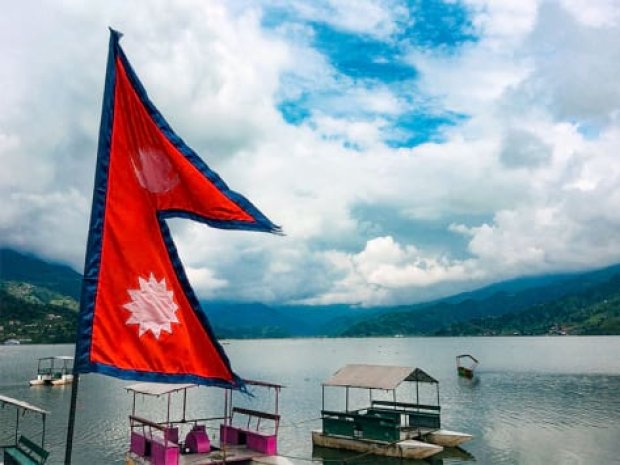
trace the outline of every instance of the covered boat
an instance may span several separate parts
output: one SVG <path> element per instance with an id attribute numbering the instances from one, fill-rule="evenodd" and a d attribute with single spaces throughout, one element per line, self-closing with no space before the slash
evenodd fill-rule
<path id="1" fill-rule="evenodd" d="M 49 412 L 31 404 L 23 401 L 2 395 L 0 395 L 0 408 L 4 409 L 5 407 L 14 408 L 16 412 L 14 427 L 14 441 L 9 444 L 0 444 L 0 447 L 3 451 L 3 465 L 44 464 L 50 453 L 44 448 L 45 442 L 46 422 L 46 418 Z M 20 427 L 20 419 L 28 414 L 33 414 L 41 417 L 41 435 L 40 442 L 21 434 Z"/>
<path id="2" fill-rule="evenodd" d="M 404 458 L 421 459 L 440 453 L 444 446 L 453 447 L 472 439 L 471 435 L 441 429 L 438 381 L 423 370 L 411 367 L 355 364 L 345 366 L 338 371 L 322 385 L 322 429 L 311 433 L 314 446 L 351 450 L 366 453 Z M 345 390 L 345 410 L 329 410 L 325 408 L 326 396 L 326 388 L 340 388 Z M 352 389 L 368 390 L 370 404 L 362 408 L 350 408 L 350 393 Z M 436 404 L 420 404 L 420 384 L 436 387 Z M 397 399 L 397 389 L 405 382 L 414 384 L 414 390 L 409 393 L 415 396 L 415 402 L 407 402 Z M 377 399 L 377 392 L 386 392 L 391 394 L 391 400 Z"/>
<path id="3" fill-rule="evenodd" d="M 73 363 L 74 357 L 70 356 L 52 356 L 38 359 L 37 377 L 29 382 L 31 386 L 40 385 L 61 385 L 68 384 L 73 382 Z"/>
<path id="4" fill-rule="evenodd" d="M 280 385 L 258 381 L 244 380 L 245 385 L 250 389 L 262 388 L 275 393 L 274 407 L 272 412 L 261 411 L 233 405 L 233 389 L 224 389 L 222 414 L 214 416 L 191 415 L 191 410 L 187 408 L 188 392 L 201 388 L 195 384 L 177 384 L 139 383 L 125 388 L 133 394 L 133 405 L 130 419 L 130 446 L 125 458 L 125 465 L 212 465 L 230 463 L 277 465 L 292 465 L 287 459 L 277 455 L 277 443 L 280 418 L 278 411 Z M 157 420 L 136 415 L 136 395 L 152 398 L 166 397 L 167 403 L 165 419 Z M 182 404 L 177 417 L 173 416 L 173 397 L 180 397 Z"/>

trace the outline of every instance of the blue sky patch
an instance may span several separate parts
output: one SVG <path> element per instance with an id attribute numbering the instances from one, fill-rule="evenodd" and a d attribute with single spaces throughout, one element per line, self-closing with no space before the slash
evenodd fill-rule
<path id="1" fill-rule="evenodd" d="M 436 115 L 420 112 L 415 112 L 401 115 L 394 119 L 390 128 L 386 132 L 385 143 L 392 148 L 399 148 L 412 147 L 427 142 L 443 142 L 442 131 L 446 126 L 454 126 L 467 119 L 466 115 L 454 113 L 447 113 L 443 115 Z"/>
<path id="2" fill-rule="evenodd" d="M 353 79 L 372 79 L 388 83 L 416 78 L 416 69 L 402 61 L 401 51 L 398 46 L 363 35 L 344 32 L 324 24 L 314 23 L 313 28 L 315 34 L 313 44 L 316 49 L 327 57 L 337 71 Z"/>
<path id="3" fill-rule="evenodd" d="M 466 42 L 476 40 L 469 12 L 462 3 L 434 0 L 415 0 L 396 4 L 393 8 L 401 7 L 394 19 L 396 27 L 390 37 L 382 37 L 346 30 L 329 21 L 332 6 L 319 3 L 313 5 L 318 9 L 322 8 L 324 20 L 303 17 L 301 11 L 268 8 L 263 18 L 263 26 L 279 33 L 295 36 L 295 40 L 321 54 L 332 69 L 326 71 L 327 78 L 318 83 L 294 70 L 282 77 L 280 95 L 277 108 L 288 123 L 296 125 L 306 123 L 319 114 L 351 121 L 388 121 L 381 129 L 385 144 L 394 148 L 411 147 L 430 141 L 440 142 L 444 127 L 459 124 L 467 117 L 441 107 L 441 102 L 433 102 L 429 108 L 428 97 L 417 91 L 418 72 L 406 57 L 415 49 L 437 50 L 441 53 L 454 53 Z M 367 101 L 358 97 L 361 93 L 378 98 L 389 93 L 398 106 L 384 111 L 367 107 Z M 355 141 L 344 141 L 345 146 L 358 147 Z M 297 24 L 300 28 L 290 27 L 279 29 L 281 25 Z"/>
<path id="4" fill-rule="evenodd" d="M 412 44 L 425 47 L 448 49 L 459 47 L 465 43 L 477 40 L 474 26 L 471 20 L 469 11 L 461 2 L 446 2 L 435 0 L 412 0 L 407 2 L 410 18 L 407 24 L 403 24 L 399 38 L 403 40 L 409 40 Z"/>

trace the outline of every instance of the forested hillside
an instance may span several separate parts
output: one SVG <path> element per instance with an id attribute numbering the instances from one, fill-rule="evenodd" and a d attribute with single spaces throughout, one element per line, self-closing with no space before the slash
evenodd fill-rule
<path id="1" fill-rule="evenodd" d="M 560 334 L 587 335 L 605 335 L 620 334 L 620 276 L 615 276 L 610 281 L 573 295 L 551 302 L 533 306 L 522 312 L 512 313 L 496 317 L 477 319 L 453 325 L 447 328 L 437 331 L 435 335 L 508 335 L 512 334 L 525 335 Z"/>
<path id="2" fill-rule="evenodd" d="M 617 318 L 619 305 L 618 298 L 620 290 L 620 270 L 616 267 L 572 276 L 536 287 L 513 292 L 501 291 L 491 294 L 480 291 L 462 300 L 452 298 L 441 302 L 415 306 L 411 309 L 399 309 L 353 325 L 343 332 L 342 336 L 445 335 L 539 334 L 567 333 L 572 334 L 620 334 Z"/>

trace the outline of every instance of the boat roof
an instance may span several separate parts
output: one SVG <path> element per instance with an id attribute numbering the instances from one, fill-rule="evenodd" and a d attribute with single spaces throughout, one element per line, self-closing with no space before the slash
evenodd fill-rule
<path id="1" fill-rule="evenodd" d="M 283 385 L 267 382 L 262 381 L 245 379 L 243 382 L 248 385 L 260 386 L 270 388 L 280 389 L 284 387 Z"/>
<path id="2" fill-rule="evenodd" d="M 74 360 L 74 357 L 72 356 L 49 356 L 47 357 L 43 357 L 38 359 L 41 360 L 49 360 L 53 359 L 60 360 Z"/>
<path id="3" fill-rule="evenodd" d="M 159 396 L 199 386 L 196 384 L 185 384 L 163 383 L 138 383 L 126 387 L 126 390 L 136 393 L 154 396 Z"/>
<path id="4" fill-rule="evenodd" d="M 50 412 L 42 409 L 26 402 L 15 399 L 4 395 L 0 395 L 0 405 L 3 407 L 8 404 L 24 410 L 31 411 L 44 415 L 50 414 Z"/>
<path id="5" fill-rule="evenodd" d="M 322 384 L 325 386 L 334 386 L 390 390 L 396 389 L 403 381 L 411 381 L 431 383 L 438 383 L 438 381 L 419 368 L 404 366 L 369 365 L 363 364 L 350 364 L 340 369 L 326 381 Z"/>
<path id="6" fill-rule="evenodd" d="M 185 384 L 163 383 L 152 383 L 146 382 L 144 383 L 137 383 L 126 387 L 126 390 L 135 393 L 154 396 L 159 396 L 184 390 L 196 387 L 199 385 L 191 383 Z M 243 380 L 247 385 L 251 385 L 279 389 L 283 387 L 282 385 L 266 382 L 254 380 Z"/>
<path id="7" fill-rule="evenodd" d="M 461 354 L 456 357 L 458 361 L 459 360 L 465 358 L 469 358 L 478 363 L 478 361 L 473 355 L 469 354 Z"/>

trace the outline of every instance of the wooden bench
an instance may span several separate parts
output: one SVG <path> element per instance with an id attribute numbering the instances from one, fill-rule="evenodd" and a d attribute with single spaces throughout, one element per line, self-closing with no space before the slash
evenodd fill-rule
<path id="1" fill-rule="evenodd" d="M 247 427 L 243 427 L 223 424 L 220 427 L 220 441 L 224 443 L 238 445 L 245 445 L 249 448 L 267 455 L 275 455 L 277 452 L 277 433 L 280 416 L 276 414 L 272 414 L 238 407 L 234 407 L 232 411 L 234 417 L 234 414 L 244 415 L 248 417 Z M 275 431 L 271 433 L 264 432 L 259 430 L 261 418 L 273 421 L 275 425 Z M 256 428 L 252 429 L 250 425 L 252 418 L 257 420 Z"/>
<path id="2" fill-rule="evenodd" d="M 17 442 L 16 446 L 10 447 L 4 449 L 4 465 L 41 465 L 45 463 L 49 455 L 47 451 L 26 437 L 22 435 Z"/>

